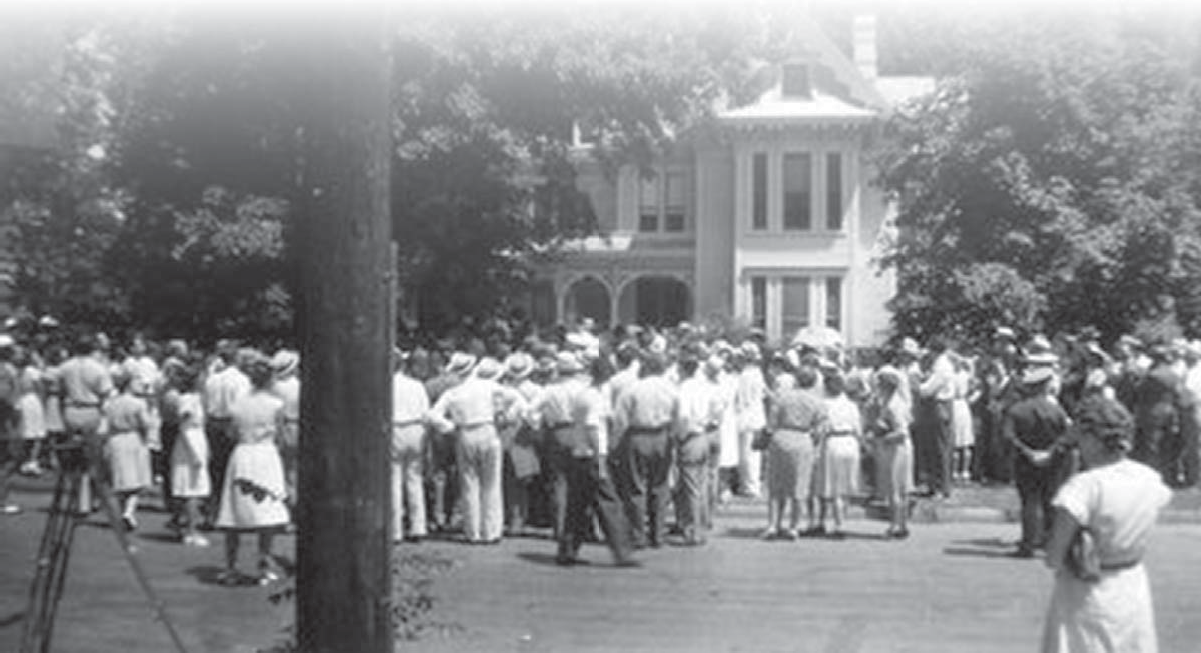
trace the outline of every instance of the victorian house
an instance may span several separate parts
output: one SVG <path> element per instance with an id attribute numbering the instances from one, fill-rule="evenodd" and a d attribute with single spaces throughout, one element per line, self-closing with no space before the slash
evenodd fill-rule
<path id="1" fill-rule="evenodd" d="M 589 195 L 600 226 L 600 235 L 571 244 L 563 260 L 547 270 L 535 292 L 535 315 L 568 323 L 587 317 L 602 325 L 633 323 L 669 325 L 718 317 L 737 320 L 763 329 L 770 340 L 786 339 L 803 326 L 827 326 L 839 331 L 848 346 L 873 346 L 884 340 L 890 319 L 885 304 L 894 292 L 895 279 L 874 264 L 882 234 L 889 230 L 890 205 L 877 187 L 868 154 L 885 118 L 898 103 L 934 88 L 929 78 L 877 76 L 874 17 L 862 17 L 855 20 L 852 56 L 845 55 L 814 25 L 803 25 L 806 47 L 772 69 L 773 85 L 752 103 L 718 112 L 705 135 L 682 139 L 675 151 L 655 163 L 651 170 L 627 165 L 616 176 L 603 174 L 585 142 L 577 144 L 579 187 Z"/>

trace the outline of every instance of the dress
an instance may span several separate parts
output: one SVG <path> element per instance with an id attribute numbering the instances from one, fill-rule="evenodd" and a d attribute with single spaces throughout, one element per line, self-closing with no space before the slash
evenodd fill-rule
<path id="1" fill-rule="evenodd" d="M 829 425 L 828 433 L 822 444 L 816 479 L 817 494 L 823 498 L 829 499 L 853 495 L 859 493 L 860 445 L 857 437 L 861 432 L 861 421 L 857 405 L 843 394 L 826 402 Z"/>
<path id="2" fill-rule="evenodd" d="M 223 481 L 216 528 L 230 530 L 249 530 L 285 526 L 289 521 L 289 513 L 285 502 L 287 497 L 283 466 L 275 441 L 282 430 L 284 401 L 264 390 L 257 390 L 236 400 L 230 408 L 232 426 L 238 440 L 229 458 Z"/>
<path id="3" fill-rule="evenodd" d="M 910 427 L 910 408 L 899 393 L 895 393 L 887 403 L 881 408 L 879 417 L 873 428 L 876 432 L 878 448 L 878 464 L 882 469 L 880 476 L 882 482 L 881 495 L 897 502 L 911 491 L 913 482 L 913 456 L 909 433 Z"/>
<path id="4" fill-rule="evenodd" d="M 110 431 L 104 449 L 109 466 L 112 491 L 121 492 L 135 491 L 148 487 L 152 484 L 150 453 L 145 441 L 147 426 L 149 422 L 148 408 L 145 400 L 125 392 L 106 403 L 103 410 Z"/>
<path id="5" fill-rule="evenodd" d="M 1043 634 L 1042 652 L 1047 653 L 1087 653 L 1124 652 L 1153 653 L 1158 649 L 1149 582 L 1141 561 L 1149 532 L 1171 495 L 1155 470 L 1136 462 L 1125 460 L 1077 474 L 1058 491 L 1053 503 L 1068 512 L 1094 535 L 1103 571 L 1099 580 L 1092 583 L 1080 580 L 1064 568 L 1057 573 Z"/>
<path id="6" fill-rule="evenodd" d="M 819 401 L 806 391 L 798 388 L 790 388 L 778 393 L 769 418 L 769 426 L 773 432 L 768 449 L 768 483 L 769 497 L 773 499 L 804 499 L 812 493 L 812 479 L 815 457 L 814 437 L 826 429 L 826 411 Z"/>
<path id="7" fill-rule="evenodd" d="M 211 484 L 208 467 L 209 461 L 209 448 L 204 429 L 203 411 L 199 394 L 195 393 L 187 393 L 179 396 L 177 411 L 180 417 L 180 434 L 175 440 L 170 456 L 170 479 L 173 497 L 188 498 L 206 497 L 211 494 Z"/>
<path id="8" fill-rule="evenodd" d="M 973 425 L 973 417 L 968 399 L 971 389 L 972 376 L 970 372 L 963 371 L 956 373 L 954 381 L 954 397 L 951 404 L 952 412 L 952 426 L 953 446 L 957 448 L 975 446 L 975 435 Z"/>

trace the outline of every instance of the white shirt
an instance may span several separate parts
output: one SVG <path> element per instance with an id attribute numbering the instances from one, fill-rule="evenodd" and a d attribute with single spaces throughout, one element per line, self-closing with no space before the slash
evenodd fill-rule
<path id="1" fill-rule="evenodd" d="M 393 425 L 406 425 L 423 421 L 430 410 L 430 401 L 424 384 L 402 372 L 397 372 L 392 379 L 392 417 Z"/>
<path id="2" fill-rule="evenodd" d="M 717 384 L 705 377 L 703 372 L 698 372 L 682 382 L 679 389 L 679 409 L 675 430 L 678 435 L 683 436 L 694 433 L 705 433 L 709 428 L 718 426 L 721 422 L 722 410 L 720 388 Z"/>
<path id="3" fill-rule="evenodd" d="M 461 427 L 489 423 L 493 423 L 498 412 L 505 412 L 513 419 L 527 419 L 528 407 L 523 397 L 517 391 L 494 380 L 471 376 L 458 385 L 447 390 L 443 393 L 428 414 L 430 423 L 441 432 L 448 433 L 456 427 Z"/>
<path id="4" fill-rule="evenodd" d="M 955 372 L 954 365 L 945 351 L 934 360 L 930 375 L 921 385 L 919 389 L 921 396 L 931 398 L 940 401 L 949 401 L 954 398 L 955 390 L 954 378 Z"/>
<path id="5" fill-rule="evenodd" d="M 230 418 L 232 414 L 231 409 L 238 400 L 250 394 L 252 387 L 248 377 L 235 366 L 231 365 L 211 375 L 204 383 L 203 396 L 206 417 L 210 419 L 217 419 Z"/>

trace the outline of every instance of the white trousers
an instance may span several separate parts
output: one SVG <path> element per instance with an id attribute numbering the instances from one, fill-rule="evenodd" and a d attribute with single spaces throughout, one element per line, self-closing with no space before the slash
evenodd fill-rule
<path id="1" fill-rule="evenodd" d="M 499 540 L 503 533 L 504 515 L 502 489 L 502 472 L 503 458 L 501 443 L 493 425 L 482 425 L 461 430 L 457 447 L 458 466 L 460 482 L 460 498 L 464 520 L 464 533 L 467 540 L 473 542 Z"/>
<path id="2" fill-rule="evenodd" d="M 751 495 L 759 495 L 761 491 L 761 473 L 762 459 L 761 452 L 752 449 L 751 444 L 754 438 L 755 430 L 739 430 L 739 470 L 740 490 L 744 493 Z"/>
<path id="3" fill-rule="evenodd" d="M 391 451 L 392 469 L 391 489 L 392 501 L 392 534 L 396 541 L 405 538 L 404 520 L 407 514 L 409 524 L 408 535 L 414 537 L 424 537 L 428 534 L 425 507 L 423 468 L 423 443 L 425 436 L 425 427 L 421 424 L 393 427 L 393 434 Z"/>

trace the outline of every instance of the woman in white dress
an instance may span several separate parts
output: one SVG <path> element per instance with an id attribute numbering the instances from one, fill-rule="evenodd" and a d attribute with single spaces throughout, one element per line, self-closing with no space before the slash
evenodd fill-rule
<path id="1" fill-rule="evenodd" d="M 953 439 L 952 473 L 955 481 L 964 482 L 970 480 L 973 461 L 975 434 L 971 405 L 979 395 L 974 380 L 974 367 L 971 360 L 961 355 L 956 354 L 953 359 L 955 370 L 953 381 L 952 415 L 951 419 Z"/>
<path id="2" fill-rule="evenodd" d="M 828 429 L 822 441 L 816 471 L 817 493 L 823 503 L 823 521 L 828 508 L 833 521 L 833 530 L 828 534 L 835 539 L 844 539 L 843 524 L 846 507 L 850 497 L 859 493 L 860 460 L 862 437 L 861 417 L 858 406 L 846 396 L 844 376 L 835 370 L 825 374 L 824 383 Z M 819 529 L 825 530 L 823 522 Z"/>
<path id="3" fill-rule="evenodd" d="M 1093 653 L 1128 652 L 1153 653 L 1158 649 L 1150 587 L 1142 561 L 1150 531 L 1171 494 L 1155 470 L 1126 458 L 1132 439 L 1132 418 L 1119 403 L 1098 393 L 1082 402 L 1077 411 L 1080 456 L 1087 470 L 1070 478 L 1052 500 L 1057 511 L 1045 563 L 1055 571 L 1055 583 L 1043 633 L 1042 650 L 1046 653 Z M 1069 552 L 1080 530 L 1085 528 L 1095 542 L 1096 562 L 1091 574 L 1080 573 Z"/>
<path id="4" fill-rule="evenodd" d="M 182 542 L 188 546 L 206 547 L 210 542 L 197 530 L 202 521 L 201 503 L 211 495 L 211 482 L 209 474 L 209 447 L 204 428 L 204 413 L 199 388 L 199 370 L 192 365 L 176 371 L 178 378 L 173 382 L 179 387 L 168 390 L 166 401 L 174 402 L 174 413 L 178 416 L 179 434 L 175 437 L 170 454 L 170 481 L 173 498 L 184 504 Z"/>
<path id="5" fill-rule="evenodd" d="M 288 526 L 287 492 L 283 465 L 276 443 L 285 426 L 284 401 L 269 391 L 275 375 L 268 359 L 257 352 L 245 362 L 245 372 L 252 383 L 252 391 L 235 402 L 229 411 L 237 440 L 226 469 L 216 527 L 225 531 L 226 570 L 218 580 L 224 584 L 240 584 L 242 577 L 236 566 L 241 532 L 258 534 L 260 584 L 266 584 L 279 579 L 272 550 L 273 536 Z"/>

